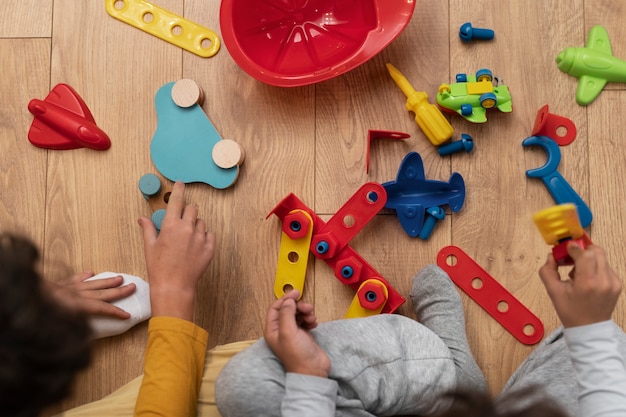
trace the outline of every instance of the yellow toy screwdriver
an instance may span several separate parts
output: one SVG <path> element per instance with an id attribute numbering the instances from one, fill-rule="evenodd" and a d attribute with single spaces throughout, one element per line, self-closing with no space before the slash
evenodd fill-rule
<path id="1" fill-rule="evenodd" d="M 407 98 L 405 106 L 410 111 L 414 112 L 416 122 L 433 145 L 438 146 L 450 139 L 454 132 L 453 128 L 437 106 L 428 102 L 428 95 L 424 92 L 416 91 L 403 74 L 391 64 L 387 62 L 386 66 L 392 78 Z"/>

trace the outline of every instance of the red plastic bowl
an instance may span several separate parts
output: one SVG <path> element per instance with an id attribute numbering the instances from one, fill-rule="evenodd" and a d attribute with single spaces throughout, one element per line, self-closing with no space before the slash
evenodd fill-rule
<path id="1" fill-rule="evenodd" d="M 222 0 L 220 15 L 221 30 L 224 44 L 237 64 L 251 76 L 261 81 L 275 86 L 292 87 L 312 84 L 338 76 L 362 64 L 377 54 L 399 35 L 409 22 L 415 7 L 415 0 Z"/>

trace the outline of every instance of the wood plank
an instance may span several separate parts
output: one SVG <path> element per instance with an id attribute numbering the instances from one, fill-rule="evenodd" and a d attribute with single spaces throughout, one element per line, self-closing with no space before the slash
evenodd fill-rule
<path id="1" fill-rule="evenodd" d="M 3 19 L 0 28 L 0 38 L 15 38 L 44 37 L 50 38 L 52 35 L 52 10 L 53 0 L 5 0 L 0 3 L 0 15 Z"/>
<path id="2" fill-rule="evenodd" d="M 622 236 L 626 226 L 626 214 L 623 207 L 626 196 L 623 179 L 626 174 L 622 127 L 621 123 L 611 123 L 610 120 L 620 120 L 626 100 L 623 90 L 617 91 L 603 91 L 601 96 L 588 107 L 589 143 L 588 149 L 590 174 L 588 178 L 591 195 L 590 199 L 594 216 L 594 220 L 591 227 L 590 234 L 591 240 L 605 248 L 609 262 L 613 268 L 622 279 L 626 276 L 626 267 L 622 259 L 622 255 L 626 249 Z M 619 301 L 614 317 L 615 321 L 623 328 L 626 324 L 626 299 L 623 295 Z"/>
<path id="3" fill-rule="evenodd" d="M 47 150 L 35 147 L 28 142 L 27 135 L 33 118 L 26 107 L 32 98 L 43 98 L 48 93 L 50 45 L 50 39 L 1 39 L 0 44 L 0 54 L 3 58 L 3 75 L 0 79 L 0 89 L 4 96 L 0 106 L 0 192 L 2 196 L 0 203 L 0 221 L 2 232 L 11 232 L 29 237 L 42 250 L 43 246 L 46 188 L 46 170 Z"/>
<path id="4" fill-rule="evenodd" d="M 70 271 L 121 272 L 146 277 L 141 230 L 136 221 L 140 215 L 150 215 L 150 209 L 137 188 L 138 179 L 147 172 L 155 172 L 150 160 L 149 145 L 157 123 L 153 102 L 157 89 L 167 82 L 181 77 L 182 53 L 180 49 L 109 16 L 102 2 L 76 2 L 60 0 L 54 2 L 54 35 L 52 45 L 51 86 L 63 81 L 73 86 L 88 105 L 97 123 L 111 138 L 112 148 L 103 152 L 86 149 L 50 153 L 47 176 L 46 257 L 57 260 L 57 264 L 47 263 L 44 268 L 47 278 L 61 281 Z M 104 396 L 141 373 L 146 333 L 145 323 L 122 336 L 96 342 L 92 365 L 78 379 L 74 396 L 63 404 L 60 408 L 72 407 Z M 183 0 L 159 1 L 161 6 L 176 13 L 182 13 Z M 76 37 L 77 33 L 83 34 L 79 43 Z"/>

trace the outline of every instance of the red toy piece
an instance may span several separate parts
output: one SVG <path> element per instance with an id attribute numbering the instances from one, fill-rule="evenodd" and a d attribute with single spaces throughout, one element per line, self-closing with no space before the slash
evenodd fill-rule
<path id="1" fill-rule="evenodd" d="M 567 245 L 571 242 L 575 242 L 580 247 L 584 250 L 589 246 L 593 244 L 591 240 L 585 232 L 581 238 L 575 238 L 567 239 L 552 247 L 552 252 L 558 266 L 569 266 L 574 265 L 574 261 L 569 255 L 567 251 Z"/>
<path id="2" fill-rule="evenodd" d="M 334 271 L 337 278 L 344 284 L 357 291 L 363 282 L 369 279 L 376 279 L 383 283 L 388 291 L 387 301 L 383 308 L 381 313 L 392 313 L 400 307 L 406 300 L 389 283 L 350 246 L 349 242 L 384 205 L 386 201 L 386 192 L 380 184 L 374 183 L 365 183 L 327 223 L 293 194 L 286 196 L 267 216 L 274 214 L 283 221 L 292 211 L 297 209 L 307 212 L 313 220 L 313 235 L 311 250 L 317 257 L 324 260 Z"/>
<path id="3" fill-rule="evenodd" d="M 530 136 L 546 136 L 551 138 L 560 146 L 566 146 L 573 142 L 576 136 L 577 132 L 576 126 L 572 120 L 565 117 L 549 113 L 549 108 L 547 104 L 538 111 L 533 129 Z M 563 129 L 562 133 L 559 129 Z"/>
<path id="4" fill-rule="evenodd" d="M 330 259 L 335 257 L 358 233 L 385 205 L 387 199 L 385 190 L 380 184 L 371 182 L 362 186 L 335 214 L 331 219 L 314 234 L 311 244 L 311 250 L 316 257 L 320 259 Z"/>
<path id="5" fill-rule="evenodd" d="M 536 344 L 542 339 L 544 332 L 544 327 L 540 319 L 536 316 L 462 250 L 455 246 L 448 246 L 441 249 L 437 257 L 437 263 L 463 291 L 522 343 L 529 345 Z M 452 266 L 448 262 L 448 257 L 454 257 L 456 261 Z"/>
<path id="6" fill-rule="evenodd" d="M 29 102 L 28 107 L 34 118 L 28 133 L 28 139 L 35 146 L 48 149 L 59 150 L 75 149 L 85 147 L 97 150 L 106 150 L 111 146 L 111 142 L 107 134 L 97 127 L 94 119 L 87 105 L 73 88 L 66 84 L 57 84 L 44 100 L 34 99 Z"/>
<path id="7" fill-rule="evenodd" d="M 368 134 L 366 156 L 366 173 L 369 173 L 370 159 L 370 149 L 372 140 L 377 139 L 389 139 L 402 140 L 410 137 L 410 135 L 406 133 L 393 131 L 377 130 L 368 130 Z"/>

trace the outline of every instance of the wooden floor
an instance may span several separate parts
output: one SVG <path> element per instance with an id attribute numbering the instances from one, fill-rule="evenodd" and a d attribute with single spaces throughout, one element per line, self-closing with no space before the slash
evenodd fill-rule
<path id="1" fill-rule="evenodd" d="M 183 78 L 193 78 L 206 92 L 204 110 L 224 137 L 236 139 L 248 155 L 235 186 L 223 191 L 198 183 L 188 187 L 187 200 L 196 203 L 218 240 L 218 253 L 200 286 L 196 321 L 210 332 L 210 346 L 261 336 L 266 308 L 273 299 L 272 289 L 280 238 L 280 222 L 276 217 L 264 218 L 280 200 L 292 191 L 326 220 L 365 182 L 394 180 L 401 160 L 411 150 L 422 154 L 428 179 L 447 180 L 453 171 L 463 174 L 468 192 L 464 208 L 438 225 L 428 242 L 406 236 L 395 215 L 380 214 L 354 238 L 351 245 L 403 294 L 408 294 L 412 276 L 425 264 L 435 262 L 437 252 L 446 245 L 458 245 L 543 320 L 547 333 L 558 327 L 558 320 L 536 273 L 549 250 L 530 219 L 536 211 L 555 204 L 541 181 L 527 178 L 524 171 L 545 164 L 544 150 L 523 148 L 520 142 L 530 134 L 538 109 L 548 103 L 551 112 L 573 119 L 579 132 L 574 144 L 563 148 L 559 171 L 590 206 L 595 218 L 589 230 L 593 242 L 604 245 L 617 272 L 626 277 L 624 232 L 626 228 L 624 176 L 626 85 L 610 83 L 592 105 L 580 108 L 574 101 L 577 80 L 557 70 L 555 58 L 564 47 L 585 45 L 588 29 L 599 23 L 607 28 L 615 56 L 626 59 L 626 5 L 612 0 L 574 0 L 566 2 L 478 0 L 416 1 L 415 13 L 408 27 L 391 45 L 367 63 L 338 78 L 302 88 L 284 89 L 265 85 L 250 77 L 235 64 L 225 46 L 210 60 L 197 57 L 108 16 L 103 1 L 47 0 L 3 0 L 0 4 L 0 54 L 2 65 L 0 115 L 0 228 L 29 235 L 44 251 L 43 272 L 49 279 L 60 280 L 74 271 L 113 271 L 145 276 L 141 230 L 136 221 L 139 215 L 149 215 L 149 207 L 137 189 L 137 181 L 144 173 L 155 172 L 148 149 L 157 121 L 152 98 L 161 85 Z M 432 102 L 440 82 L 450 82 L 458 71 L 470 73 L 487 66 L 511 88 L 514 106 L 513 114 L 490 113 L 488 123 L 476 126 L 456 116 L 451 117 L 457 139 L 462 132 L 474 136 L 475 152 L 440 158 L 404 107 L 404 97 L 385 71 L 387 61 L 399 68 L 418 90 L 427 91 Z M 26 137 L 32 118 L 26 107 L 31 98 L 43 98 L 55 84 L 68 83 L 82 95 L 99 125 L 113 140 L 110 150 L 49 151 L 31 146 Z M 96 343 L 93 365 L 80 376 L 73 396 L 58 408 L 64 409 L 100 398 L 140 374 L 147 326 L 143 324 L 123 335 Z M 469 341 L 494 393 L 498 392 L 512 372 L 533 349 L 516 340 L 471 300 L 463 296 Z M 311 262 L 305 292 L 323 322 L 343 317 L 354 293 L 339 283 L 324 262 Z M 219 0 L 154 0 L 158 5 L 219 32 Z M 463 45 L 456 32 L 465 21 L 496 30 L 494 41 Z M 365 170 L 367 129 L 403 131 L 412 135 L 407 141 L 373 141 L 369 176 Z M 614 318 L 626 325 L 626 298 L 622 298 Z M 399 312 L 413 316 L 409 302 Z"/>

